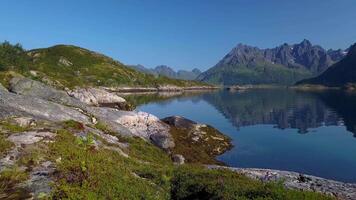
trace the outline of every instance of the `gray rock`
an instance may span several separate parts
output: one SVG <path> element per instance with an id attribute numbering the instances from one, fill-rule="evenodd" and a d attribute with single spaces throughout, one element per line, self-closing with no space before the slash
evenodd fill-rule
<path id="1" fill-rule="evenodd" d="M 35 120 L 33 118 L 29 117 L 16 117 L 12 119 L 16 124 L 22 127 L 27 127 L 35 125 Z"/>
<path id="2" fill-rule="evenodd" d="M 169 132 L 170 129 L 168 125 L 164 123 L 155 116 L 148 113 L 143 112 L 123 111 L 119 111 L 115 109 L 108 108 L 92 107 L 89 112 L 94 115 L 101 121 L 103 121 L 109 125 L 113 129 L 121 134 L 129 136 L 135 136 L 143 138 L 149 141 L 150 140 L 156 145 L 164 149 L 175 146 L 172 137 Z"/>
<path id="3" fill-rule="evenodd" d="M 58 59 L 58 64 L 64 66 L 69 67 L 73 65 L 73 63 L 71 62 L 66 58 L 62 56 L 61 56 L 59 60 Z"/>
<path id="4" fill-rule="evenodd" d="M 283 181 L 283 183 L 286 188 L 307 191 L 313 191 L 322 193 L 334 196 L 338 199 L 349 200 L 356 200 L 356 184 L 352 184 L 335 181 L 318 177 L 288 171 L 284 171 L 268 169 L 244 168 L 235 168 L 216 166 L 209 166 L 209 168 L 218 168 L 229 169 L 236 172 L 243 174 L 251 178 L 259 180 L 266 182 L 271 181 Z"/>
<path id="5" fill-rule="evenodd" d="M 185 163 L 185 158 L 182 156 L 184 155 L 176 154 L 172 156 L 173 162 L 178 165 L 181 165 Z"/>
<path id="6" fill-rule="evenodd" d="M 40 82 L 32 80 L 27 78 L 19 77 L 15 77 L 10 80 L 10 86 L 9 90 L 14 93 L 29 96 L 40 98 L 48 101 L 52 101 L 60 104 L 72 106 L 80 108 L 85 108 L 85 105 L 78 100 L 71 97 L 65 92 L 60 90 L 55 89 Z"/>
<path id="7" fill-rule="evenodd" d="M 73 120 L 84 123 L 90 123 L 90 118 L 79 110 L 56 103 L 41 99 L 30 96 L 17 95 L 12 93 L 0 91 L 0 118 L 6 118 L 16 116 L 31 117 L 35 119 L 41 119 L 58 122 L 59 121 Z"/>
<path id="8" fill-rule="evenodd" d="M 49 195 L 51 191 L 51 184 L 53 184 L 52 176 L 55 171 L 55 168 L 52 162 L 48 161 L 47 161 L 45 162 L 44 162 L 40 165 L 36 167 L 31 171 L 29 180 L 26 183 L 25 187 L 32 193 L 36 200 L 38 198 L 45 197 L 42 195 Z"/>
<path id="9" fill-rule="evenodd" d="M 13 134 L 9 136 L 10 137 L 6 139 L 14 144 L 14 148 L 10 150 L 4 158 L 0 159 L 0 172 L 6 168 L 15 164 L 18 159 L 20 154 L 21 154 L 21 150 L 24 145 L 30 145 L 34 144 L 43 140 L 52 141 L 54 140 L 55 134 L 50 132 L 44 132 L 28 131 L 30 132 L 25 132 Z"/>
<path id="10" fill-rule="evenodd" d="M 162 121 L 172 126 L 175 126 L 177 128 L 191 129 L 198 125 L 197 123 L 193 121 L 180 116 L 173 116 L 169 117 L 162 119 Z"/>
<path id="11" fill-rule="evenodd" d="M 13 78 L 10 83 L 12 92 L 17 94 L 0 91 L 0 118 L 12 117 L 13 116 L 30 117 L 36 119 L 42 119 L 56 122 L 60 121 L 73 120 L 86 124 L 99 120 L 105 122 L 111 129 L 120 134 L 128 136 L 138 136 L 152 142 L 158 146 L 165 149 L 174 146 L 173 140 L 169 132 L 169 126 L 161 121 L 156 117 L 147 113 L 141 112 L 118 111 L 117 109 L 98 107 L 91 107 L 71 97 L 64 91 L 57 90 L 42 83 L 25 78 Z M 95 89 L 91 89 L 85 92 L 92 94 L 96 102 L 124 101 L 125 100 L 110 93 Z"/>
<path id="12" fill-rule="evenodd" d="M 110 103 L 122 103 L 127 101 L 124 98 L 120 97 L 113 93 L 107 92 L 106 90 L 97 88 L 79 88 L 81 89 L 76 89 L 72 91 L 68 91 L 67 93 L 71 96 L 77 99 L 86 104 L 91 105 L 97 106 L 101 104 Z"/>
<path id="13" fill-rule="evenodd" d="M 19 133 L 15 134 L 11 134 L 8 139 L 10 141 L 16 145 L 14 146 L 28 145 L 36 143 L 46 138 L 54 139 L 52 138 L 54 138 L 56 134 L 49 132 L 44 132 L 30 131 L 28 132 Z"/>
<path id="14" fill-rule="evenodd" d="M 152 134 L 150 135 L 150 139 L 152 142 L 154 144 L 159 147 L 163 149 L 169 149 L 174 147 L 175 145 L 173 138 L 168 134 L 164 134 L 156 133 L 157 134 Z"/>

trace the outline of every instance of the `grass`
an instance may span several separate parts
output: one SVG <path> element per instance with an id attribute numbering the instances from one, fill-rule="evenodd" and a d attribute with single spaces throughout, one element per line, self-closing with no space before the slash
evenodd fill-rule
<path id="1" fill-rule="evenodd" d="M 17 167 L 13 167 L 12 169 L 6 169 L 0 173 L 0 199 L 25 199 L 29 198 L 28 194 L 20 188 L 16 188 L 16 185 L 28 179 L 28 175 L 27 173 L 23 171 L 18 169 Z"/>
<path id="2" fill-rule="evenodd" d="M 6 130 L 12 133 L 23 132 L 28 130 L 28 128 L 24 127 L 22 127 L 14 123 L 12 123 L 7 120 L 2 120 L 4 121 L 0 121 L 0 127 L 4 130 Z"/>
<path id="3" fill-rule="evenodd" d="M 64 121 L 63 124 L 63 128 L 66 129 L 82 130 L 84 130 L 85 126 L 84 128 L 84 124 L 81 123 L 73 120 L 66 120 L 68 121 Z"/>
<path id="4" fill-rule="evenodd" d="M 3 134 L 3 133 L 0 132 L 0 158 L 1 158 L 6 155 L 6 152 L 13 147 L 13 143 L 10 143 L 12 142 L 6 140 L 6 138 Z"/>
<path id="5" fill-rule="evenodd" d="M 162 187 L 146 178 L 141 178 L 134 174 L 134 171 L 143 171 L 146 170 L 145 174 L 158 174 L 150 171 L 143 167 L 138 167 L 134 170 L 133 161 L 125 158 L 115 152 L 103 149 L 97 150 L 90 148 L 84 148 L 76 142 L 76 137 L 71 133 L 65 130 L 59 130 L 56 142 L 50 145 L 51 159 L 55 162 L 60 156 L 61 160 L 57 165 L 58 174 L 52 197 L 62 199 L 62 198 L 71 199 L 159 199 L 168 199 L 167 195 Z"/>
<path id="6" fill-rule="evenodd" d="M 0 83 L 7 87 L 10 76 L 8 72 L 14 72 L 31 78 L 49 83 L 54 86 L 73 88 L 77 86 L 81 87 L 98 86 L 116 87 L 123 86 L 155 87 L 163 85 L 188 86 L 208 85 L 207 84 L 194 81 L 190 81 L 171 79 L 167 77 L 161 76 L 156 77 L 149 74 L 145 74 L 130 68 L 121 63 L 101 54 L 82 48 L 70 45 L 57 45 L 52 47 L 32 50 L 28 51 L 24 50 L 20 45 L 12 45 L 8 42 L 0 43 Z M 64 59 L 67 63 L 60 62 Z M 36 72 L 35 76 L 31 70 Z"/>
<path id="7" fill-rule="evenodd" d="M 321 199 L 333 199 L 321 194 L 284 189 L 281 183 L 263 183 L 228 170 L 208 169 L 199 164 L 189 164 L 178 166 L 174 165 L 167 153 L 143 139 L 134 137 L 124 139 L 128 146 L 125 150 L 130 157 L 125 157 L 114 151 L 96 146 L 94 140 L 98 139 L 90 134 L 85 138 L 77 137 L 74 133 L 83 131 L 83 125 L 75 121 L 66 121 L 60 124 L 62 128 L 56 131 L 57 135 L 54 142 L 48 143 L 38 143 L 32 146 L 26 146 L 18 161 L 16 166 L 0 173 L 0 198 L 10 196 L 19 199 L 28 197 L 29 192 L 16 186 L 29 178 L 27 172 L 19 170 L 18 166 L 26 166 L 30 169 L 45 160 L 49 160 L 56 164 L 56 171 L 53 177 L 52 193 L 42 195 L 48 199 L 156 199 L 240 199 L 271 199 L 275 200 L 304 199 L 316 200 Z M 96 128 L 101 130 L 110 131 L 104 123 L 97 123 Z"/>
<path id="8" fill-rule="evenodd" d="M 63 85 L 67 87 L 82 86 L 110 86 L 114 87 L 119 86 L 148 86 L 155 87 L 155 86 L 168 84 L 180 86 L 186 86 L 199 85 L 202 83 L 171 79 L 164 77 L 155 77 L 155 76 L 142 73 L 127 67 L 121 63 L 103 55 L 79 47 L 68 45 L 58 45 L 53 47 L 41 49 L 32 50 L 29 52 L 35 59 L 31 69 L 38 71 L 50 78 L 50 79 L 58 81 Z M 72 66 L 66 66 L 58 62 L 62 58 L 63 58 L 71 62 Z"/>
<path id="9" fill-rule="evenodd" d="M 237 199 L 246 200 L 250 199 L 255 200 L 307 200 L 322 200 L 335 199 L 321 194 L 310 192 L 306 192 L 284 189 L 281 183 L 263 183 L 259 181 L 250 179 L 245 176 L 239 174 L 228 170 L 210 170 L 200 166 L 188 165 L 175 169 L 172 181 L 172 187 L 171 191 L 172 195 L 172 199 L 178 200 L 189 199 L 209 199 L 224 200 Z"/>

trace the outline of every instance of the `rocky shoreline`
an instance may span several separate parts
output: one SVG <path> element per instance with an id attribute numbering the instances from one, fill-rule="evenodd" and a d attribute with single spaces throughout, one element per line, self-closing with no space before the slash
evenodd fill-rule
<path id="1" fill-rule="evenodd" d="M 118 142 L 121 137 L 138 137 L 154 144 L 167 152 L 176 164 L 192 163 L 221 164 L 215 160 L 216 156 L 225 152 L 231 148 L 231 139 L 209 125 L 202 124 L 177 116 L 160 119 L 150 113 L 123 110 L 126 100 L 111 92 L 139 90 L 171 91 L 194 90 L 199 89 L 203 90 L 218 89 L 217 87 L 202 87 L 174 88 L 170 87 L 156 88 L 139 88 L 107 89 L 92 88 L 63 91 L 55 89 L 42 83 L 22 77 L 17 77 L 10 80 L 8 89 L 0 85 L 0 118 L 11 120 L 21 127 L 29 127 L 38 122 L 44 121 L 54 123 L 67 121 L 72 126 L 79 127 L 81 131 L 78 136 L 87 138 L 89 133 L 99 136 L 106 142 L 94 141 L 95 145 L 100 145 L 108 149 L 112 149 L 124 156 L 128 156 L 125 152 L 126 145 Z M 293 189 L 315 191 L 331 195 L 346 200 L 356 199 L 356 184 L 348 184 L 293 172 L 264 169 L 247 169 L 224 167 L 210 164 L 209 168 L 220 168 L 229 169 L 255 179 L 266 181 L 274 181 L 283 180 L 285 187 Z M 0 162 L 0 172 L 13 164 L 25 148 L 41 141 L 53 142 L 56 133 L 47 128 L 31 131 L 21 130 L 10 134 L 7 139 L 16 145 Z M 44 189 L 47 194 L 50 190 L 49 183 L 49 177 L 55 168 L 49 160 L 30 170 L 31 177 L 30 184 L 36 194 Z M 35 176 L 43 171 L 48 174 L 41 177 Z M 113 108 L 111 104 L 121 105 L 117 108 Z M 120 136 L 114 136 L 113 132 L 120 133 Z M 116 146 L 105 145 L 107 143 L 115 144 Z"/>
<path id="2" fill-rule="evenodd" d="M 170 92 L 185 91 L 204 90 L 214 90 L 221 89 L 221 87 L 215 86 L 196 86 L 184 87 L 172 86 L 166 85 L 168 86 L 149 87 L 118 87 L 112 88 L 108 87 L 104 87 L 104 89 L 110 92 L 126 93 L 143 92 Z"/>
<path id="3" fill-rule="evenodd" d="M 318 177 L 299 173 L 295 172 L 278 170 L 269 169 L 249 168 L 237 168 L 217 166 L 211 165 L 207 167 L 213 169 L 220 168 L 231 170 L 245 175 L 251 178 L 265 182 L 275 181 L 281 181 L 286 188 L 307 191 L 311 191 L 318 192 L 330 195 L 335 197 L 339 199 L 348 200 L 352 200 L 356 199 L 356 184 L 349 183 L 345 183 L 341 182 Z"/>

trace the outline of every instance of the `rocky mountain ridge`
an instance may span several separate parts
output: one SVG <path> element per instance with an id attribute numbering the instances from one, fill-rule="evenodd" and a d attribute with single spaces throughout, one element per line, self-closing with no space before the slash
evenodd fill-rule
<path id="1" fill-rule="evenodd" d="M 348 52 L 347 56 L 327 69 L 325 72 L 314 78 L 303 80 L 297 83 L 297 85 L 309 84 L 314 85 L 321 85 L 329 87 L 345 87 L 349 89 L 354 89 L 355 87 L 354 86 L 356 82 L 356 42 L 355 44 L 351 46 L 348 50 Z"/>
<path id="2" fill-rule="evenodd" d="M 341 59 L 346 55 L 346 51 L 341 49 L 337 50 L 326 50 L 318 45 L 314 45 L 309 41 L 305 39 L 300 43 L 291 45 L 286 43 L 274 48 L 263 49 L 246 45 L 240 43 L 227 54 L 216 65 L 200 75 L 199 74 L 198 80 L 214 83 L 218 83 L 226 85 L 237 84 L 290 84 L 301 79 L 318 75 L 326 70 L 330 66 Z"/>

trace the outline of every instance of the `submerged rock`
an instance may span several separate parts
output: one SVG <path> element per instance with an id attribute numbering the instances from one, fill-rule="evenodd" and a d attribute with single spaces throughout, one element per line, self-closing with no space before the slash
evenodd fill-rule
<path id="1" fill-rule="evenodd" d="M 220 163 L 214 159 L 216 156 L 221 154 L 228 150 L 232 147 L 231 139 L 226 136 L 214 128 L 208 125 L 202 124 L 197 123 L 191 120 L 178 116 L 173 116 L 162 119 L 162 121 L 171 126 L 170 132 L 173 138 L 176 145 L 172 150 L 173 153 L 183 155 L 186 161 L 192 163 L 203 163 L 207 164 L 212 163 Z"/>

